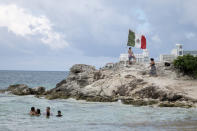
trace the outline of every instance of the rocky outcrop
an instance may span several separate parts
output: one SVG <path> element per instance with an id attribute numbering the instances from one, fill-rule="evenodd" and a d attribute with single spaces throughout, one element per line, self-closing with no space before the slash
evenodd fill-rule
<path id="1" fill-rule="evenodd" d="M 61 92 L 60 96 L 61 98 L 61 94 L 65 96 L 71 97 L 78 97 L 78 94 L 83 92 L 80 91 L 85 87 L 92 84 L 94 82 L 102 78 L 102 74 L 101 74 L 92 66 L 85 65 L 79 64 L 78 64 L 74 66 L 70 69 L 69 77 L 68 75 L 67 79 L 63 80 L 55 86 L 57 87 L 47 92 L 47 96 L 48 98 L 50 94 L 51 95 L 53 96 L 58 93 Z M 49 97 L 52 98 L 54 97 Z"/>
<path id="2" fill-rule="evenodd" d="M 136 94 L 133 94 L 141 98 L 146 98 L 159 99 L 161 101 L 171 101 L 184 100 L 186 99 L 183 95 L 174 93 L 172 92 L 167 91 L 169 90 L 163 90 L 158 87 L 154 86 L 150 86 L 146 87 L 134 93 Z"/>
<path id="3" fill-rule="evenodd" d="M 150 82 L 150 78 L 148 75 L 148 71 L 144 65 L 135 64 L 129 67 L 121 67 L 121 65 L 117 65 L 112 68 L 105 68 L 97 70 L 92 66 L 79 64 L 74 66 L 70 69 L 70 73 L 67 78 L 58 83 L 55 88 L 46 92 L 46 99 L 54 99 L 61 98 L 65 99 L 70 98 L 74 98 L 78 100 L 82 99 L 82 100 L 102 102 L 112 102 L 120 100 L 125 104 L 131 104 L 137 106 L 155 105 L 162 107 L 176 107 L 180 104 L 180 107 L 192 107 L 195 100 L 187 96 L 183 93 L 178 92 L 171 90 L 164 85 Z M 165 79 L 166 74 L 165 70 L 160 71 L 160 76 Z M 191 102 L 189 105 L 185 104 L 184 101 Z M 152 78 L 153 80 L 159 78 Z M 177 105 L 177 101 L 179 102 Z"/>
<path id="4" fill-rule="evenodd" d="M 41 87 L 29 88 L 27 85 L 23 84 L 14 84 L 16 85 L 11 85 L 6 89 L 3 91 L 7 91 L 15 95 L 41 95 L 45 93 L 45 87 Z"/>
<path id="5" fill-rule="evenodd" d="M 44 94 L 46 90 L 45 87 L 39 86 L 41 87 L 37 87 L 31 88 L 32 94 L 39 95 L 40 95 Z"/>
<path id="6" fill-rule="evenodd" d="M 12 94 L 17 95 L 27 95 L 31 94 L 31 90 L 27 85 L 23 84 L 18 84 L 14 85 L 10 85 L 7 90 L 8 92 L 9 90 Z"/>
<path id="7" fill-rule="evenodd" d="M 144 64 L 135 64 L 128 66 L 124 66 L 120 63 L 116 63 L 113 67 L 107 68 L 103 68 L 98 70 L 94 67 L 89 65 L 79 64 L 73 66 L 70 70 L 69 74 L 66 79 L 63 80 L 56 84 L 56 87 L 50 90 L 46 91 L 44 87 L 29 88 L 27 85 L 11 85 L 7 90 L 16 95 L 30 95 L 43 96 L 48 99 L 61 99 L 74 98 L 78 100 L 83 100 L 95 102 L 111 102 L 120 101 L 125 104 L 130 104 L 136 106 L 144 106 L 151 105 L 149 106 L 170 107 L 182 107 L 187 108 L 194 107 L 197 102 L 197 98 L 194 92 L 195 92 L 197 86 L 197 82 L 184 79 L 178 75 L 176 73 L 170 65 L 166 67 L 160 63 L 161 64 L 157 64 L 157 73 L 158 77 L 150 77 L 149 74 L 148 65 Z"/>

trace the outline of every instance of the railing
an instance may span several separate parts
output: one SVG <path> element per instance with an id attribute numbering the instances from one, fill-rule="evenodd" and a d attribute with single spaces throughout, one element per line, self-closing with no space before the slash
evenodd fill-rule
<path id="1" fill-rule="evenodd" d="M 147 57 L 142 54 L 134 54 L 136 58 L 136 62 L 140 63 L 141 62 L 146 62 L 148 57 Z M 120 54 L 120 58 L 118 59 L 122 62 L 125 62 L 129 60 L 128 58 L 128 54 Z"/>

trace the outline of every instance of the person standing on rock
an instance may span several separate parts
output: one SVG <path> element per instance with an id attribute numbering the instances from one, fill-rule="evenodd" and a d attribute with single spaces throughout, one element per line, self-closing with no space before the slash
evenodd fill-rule
<path id="1" fill-rule="evenodd" d="M 151 63 L 150 61 L 150 66 L 149 67 L 151 68 L 150 72 L 150 76 L 157 76 L 155 63 L 153 58 L 150 59 Z"/>
<path id="2" fill-rule="evenodd" d="M 135 63 L 136 60 L 136 57 L 134 55 L 132 49 L 131 51 L 131 47 L 130 46 L 128 52 L 129 64 L 133 64 L 132 63 L 131 61 L 133 57 Z"/>

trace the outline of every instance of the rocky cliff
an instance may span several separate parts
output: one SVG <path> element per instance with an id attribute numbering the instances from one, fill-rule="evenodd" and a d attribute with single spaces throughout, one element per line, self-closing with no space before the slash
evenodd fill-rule
<path id="1" fill-rule="evenodd" d="M 187 108 L 192 107 L 196 107 L 197 99 L 197 81 L 187 76 L 184 76 L 177 72 L 172 66 L 166 65 L 162 63 L 156 65 L 158 77 L 150 77 L 149 72 L 148 65 L 144 64 L 136 64 L 130 65 L 126 67 L 121 63 L 117 63 L 112 67 L 108 67 L 97 70 L 93 66 L 81 64 L 74 65 L 70 70 L 69 74 L 66 79 L 63 80 L 56 85 L 56 87 L 50 90 L 46 91 L 44 87 L 29 88 L 27 85 L 22 84 L 16 85 L 12 85 L 5 90 L 1 90 L 0 92 L 8 91 L 16 95 L 34 95 L 38 97 L 44 97 L 48 99 L 61 99 L 74 98 L 78 100 L 82 100 L 98 102 L 114 102 L 119 100 L 125 104 L 130 104 L 138 106 L 143 106 L 147 105 L 165 107 L 183 107 Z"/>
<path id="2" fill-rule="evenodd" d="M 165 67 L 163 63 L 157 65 L 158 77 L 150 77 L 148 73 L 148 69 L 147 65 L 143 64 L 135 64 L 125 67 L 122 64 L 118 63 L 113 66 L 115 67 L 108 68 L 104 68 L 97 70 L 93 66 L 80 64 L 74 65 L 70 70 L 68 77 L 56 85 L 56 88 L 50 90 L 44 93 L 44 94 L 47 99 L 51 99 L 64 98 L 62 99 L 71 98 L 80 99 L 89 101 L 106 102 L 112 102 L 120 100 L 125 104 L 139 105 L 141 106 L 145 105 L 149 105 L 165 107 L 192 107 L 196 105 L 197 99 L 197 81 L 193 80 L 188 77 L 184 77 L 174 71 L 173 67 L 169 66 Z"/>

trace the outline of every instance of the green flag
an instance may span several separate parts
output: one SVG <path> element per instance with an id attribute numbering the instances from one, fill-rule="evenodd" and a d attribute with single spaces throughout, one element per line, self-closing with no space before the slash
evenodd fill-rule
<path id="1" fill-rule="evenodd" d="M 135 33 L 129 29 L 128 39 L 127 46 L 131 46 L 134 47 L 135 45 Z"/>

